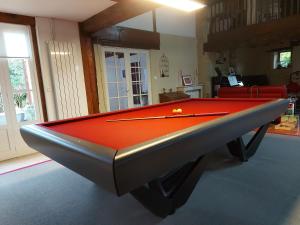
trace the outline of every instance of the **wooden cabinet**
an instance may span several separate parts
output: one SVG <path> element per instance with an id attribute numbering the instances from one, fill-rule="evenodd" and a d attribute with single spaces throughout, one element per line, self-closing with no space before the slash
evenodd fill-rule
<path id="1" fill-rule="evenodd" d="M 177 91 L 180 91 L 185 93 L 186 94 L 190 95 L 191 98 L 203 98 L 203 89 L 204 85 L 203 84 L 199 85 L 187 86 L 177 87 Z"/>
<path id="2" fill-rule="evenodd" d="M 177 100 L 186 99 L 190 98 L 190 95 L 184 93 L 179 91 L 175 92 L 168 92 L 159 94 L 159 97 L 160 103 L 168 102 Z"/>

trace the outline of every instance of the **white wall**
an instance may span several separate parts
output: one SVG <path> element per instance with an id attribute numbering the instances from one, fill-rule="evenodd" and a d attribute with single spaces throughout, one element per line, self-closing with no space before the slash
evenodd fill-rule
<path id="1" fill-rule="evenodd" d="M 267 75 L 271 85 L 277 85 L 288 84 L 290 77 L 290 73 L 300 70 L 300 47 L 298 46 L 293 48 L 292 59 L 292 67 L 285 69 L 273 69 L 273 52 L 266 47 L 250 48 L 236 49 L 236 60 L 237 72 L 243 75 L 258 75 L 263 74 Z"/>
<path id="2" fill-rule="evenodd" d="M 207 36 L 209 32 L 209 24 L 207 19 L 210 12 L 207 6 L 206 8 L 202 9 L 197 15 L 196 22 L 197 20 L 197 29 L 197 33 L 198 65 L 198 76 L 199 82 L 203 83 L 205 85 L 204 88 L 204 96 L 206 97 L 210 97 L 211 95 L 211 78 L 216 75 L 215 70 L 215 63 L 217 55 L 216 53 L 208 53 L 204 51 L 203 46 L 207 41 Z"/>
<path id="3" fill-rule="evenodd" d="M 156 14 L 157 32 L 164 34 L 168 34 L 187 37 L 196 37 L 196 26 L 195 13 L 188 13 L 167 7 L 164 7 L 156 9 Z M 144 14 L 133 18 L 116 25 L 120 26 L 138 29 L 150 31 L 153 31 L 153 25 L 152 12 L 148 12 Z"/>
<path id="4" fill-rule="evenodd" d="M 154 104 L 159 103 L 159 93 L 162 93 L 164 87 L 168 92 L 169 88 L 176 92 L 176 88 L 182 85 L 181 75 L 192 75 L 194 82 L 196 83 L 198 82 L 197 47 L 197 42 L 195 38 L 183 37 L 161 34 L 161 41 L 160 50 L 150 50 L 150 60 L 152 87 L 152 99 Z M 162 54 L 166 55 L 169 61 L 169 77 L 160 77 L 160 58 Z"/>
<path id="5" fill-rule="evenodd" d="M 188 13 L 173 9 L 167 8 L 163 7 L 165 8 L 160 8 L 156 10 L 157 20 L 157 31 L 160 33 L 166 34 L 170 34 L 187 37 L 196 37 L 196 24 L 195 13 Z"/>
<path id="6" fill-rule="evenodd" d="M 293 60 L 293 72 L 296 71 L 300 71 L 300 46 L 295 46 L 293 50 L 293 56 L 292 54 Z"/>
<path id="7" fill-rule="evenodd" d="M 182 85 L 181 75 L 192 75 L 194 81 L 197 82 L 198 81 L 197 70 L 198 72 L 197 55 L 197 42 L 195 38 L 183 37 L 176 36 L 172 35 L 161 34 L 160 50 L 150 50 L 150 67 L 151 85 L 152 103 L 154 104 L 159 103 L 159 93 L 162 93 L 164 88 L 168 91 L 170 89 L 176 92 L 176 88 Z M 103 80 L 103 72 L 101 56 L 100 51 L 101 53 L 101 45 L 94 45 L 95 49 L 96 67 L 97 75 L 98 91 L 100 107 L 100 112 L 106 112 L 106 108 L 105 103 L 106 99 Z M 169 61 L 169 77 L 160 77 L 160 59 L 163 54 L 165 54 Z"/>
<path id="8" fill-rule="evenodd" d="M 53 120 L 57 119 L 57 116 L 55 104 L 57 104 L 55 101 L 53 86 L 51 75 L 51 71 L 47 46 L 47 42 L 52 40 L 62 42 L 71 42 L 76 46 L 77 58 L 75 65 L 79 80 L 80 87 L 79 85 L 81 109 L 82 114 L 87 114 L 88 112 L 87 108 L 86 95 L 84 83 L 84 78 L 82 60 L 81 54 L 78 24 L 75 22 L 46 18 L 36 17 L 36 25 L 38 40 L 39 51 L 41 64 L 42 74 L 45 91 L 46 104 L 48 113 L 49 120 Z"/>
<path id="9" fill-rule="evenodd" d="M 125 21 L 118 24 L 116 25 L 119 26 L 126 27 L 136 29 L 144 30 L 149 31 L 153 31 L 153 25 L 152 16 L 152 12 L 148 12 L 141 15 L 130 19 Z"/>

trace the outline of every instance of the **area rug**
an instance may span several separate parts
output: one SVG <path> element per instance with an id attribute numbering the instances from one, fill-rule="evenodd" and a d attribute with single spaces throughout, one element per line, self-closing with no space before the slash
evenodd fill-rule
<path id="1" fill-rule="evenodd" d="M 300 137 L 300 127 L 298 124 L 298 127 L 294 129 L 290 130 L 285 130 L 275 129 L 274 126 L 270 127 L 267 132 L 269 133 L 282 135 L 286 135 L 291 136 Z"/>

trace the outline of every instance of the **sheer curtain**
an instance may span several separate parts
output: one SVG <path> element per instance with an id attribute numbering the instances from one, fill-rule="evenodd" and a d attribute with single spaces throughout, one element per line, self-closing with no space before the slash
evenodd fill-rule
<path id="1" fill-rule="evenodd" d="M 0 23 L 0 57 L 3 58 L 30 58 L 32 55 L 31 45 L 30 38 L 30 31 L 28 26 L 11 24 L 4 23 Z"/>

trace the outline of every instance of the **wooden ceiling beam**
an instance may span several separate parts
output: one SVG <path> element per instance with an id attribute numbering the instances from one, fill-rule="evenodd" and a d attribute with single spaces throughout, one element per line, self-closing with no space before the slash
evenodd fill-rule
<path id="1" fill-rule="evenodd" d="M 102 29 L 116 25 L 116 24 L 129 19 L 137 16 L 152 10 L 156 8 L 160 7 L 160 5 L 146 1 L 138 0 L 113 0 L 118 2 L 105 10 L 80 23 L 80 27 L 83 32 L 88 33 L 94 33 Z"/>
<path id="2" fill-rule="evenodd" d="M 107 46 L 112 46 L 129 48 L 144 49 L 153 49 L 160 50 L 160 34 L 156 32 L 147 31 L 136 29 L 122 27 L 114 26 L 112 27 L 103 29 L 97 32 L 93 36 L 93 42 L 96 43 Z"/>
<path id="3" fill-rule="evenodd" d="M 6 23 L 10 23 L 17 24 L 26 25 L 35 26 L 35 18 L 30 16 L 17 15 L 17 14 L 6 13 L 0 12 L 0 22 Z"/>

